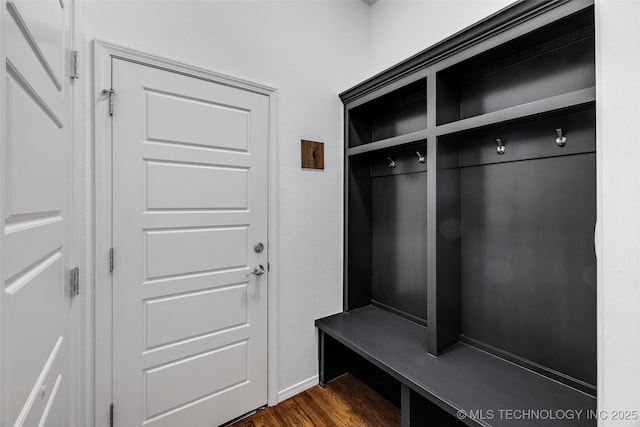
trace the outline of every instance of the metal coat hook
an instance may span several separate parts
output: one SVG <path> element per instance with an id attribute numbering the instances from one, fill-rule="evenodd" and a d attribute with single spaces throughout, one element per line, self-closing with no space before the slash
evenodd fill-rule
<path id="1" fill-rule="evenodd" d="M 497 154 L 502 155 L 505 153 L 506 149 L 506 147 L 503 142 L 501 138 L 496 138 L 497 148 L 496 147 Z"/>
<path id="2" fill-rule="evenodd" d="M 390 168 L 395 168 L 396 166 L 396 162 L 394 161 L 389 157 L 387 157 L 388 161 L 389 161 L 388 166 Z"/>
<path id="3" fill-rule="evenodd" d="M 556 142 L 559 147 L 563 147 L 566 143 L 567 138 L 563 134 L 563 130 L 560 128 L 556 128 L 558 129 L 555 129 L 557 135 Z"/>
<path id="4" fill-rule="evenodd" d="M 416 153 L 418 157 L 418 163 L 425 163 L 425 161 L 426 161 L 424 156 L 418 151 L 416 151 Z"/>

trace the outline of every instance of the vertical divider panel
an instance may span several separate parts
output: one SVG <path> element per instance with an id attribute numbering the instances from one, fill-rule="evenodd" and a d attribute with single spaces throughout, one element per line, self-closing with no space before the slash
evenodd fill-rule
<path id="1" fill-rule="evenodd" d="M 350 253 L 349 237 L 350 227 L 349 220 L 350 210 L 350 190 L 351 182 L 350 159 L 347 154 L 350 141 L 350 116 L 347 104 L 344 105 L 343 157 L 343 204 L 343 292 L 343 311 L 348 311 L 348 308 L 350 299 L 349 295 Z"/>
<path id="2" fill-rule="evenodd" d="M 349 207 L 346 219 L 347 229 L 347 252 L 348 268 L 346 272 L 346 287 L 345 310 L 349 311 L 370 304 L 371 296 L 372 255 L 371 251 L 372 239 L 371 214 L 372 194 L 369 163 L 362 159 L 356 158 L 348 158 L 347 163 L 346 183 L 348 190 L 348 198 L 347 203 Z"/>
<path id="3" fill-rule="evenodd" d="M 427 269 L 428 273 L 427 290 L 428 298 L 427 320 L 428 328 L 428 352 L 433 355 L 438 355 L 458 341 L 460 330 L 459 280 L 455 279 L 455 263 L 459 263 L 459 240 L 450 241 L 442 238 L 441 232 L 443 216 L 441 200 L 445 191 L 453 191 L 452 196 L 459 195 L 459 185 L 455 186 L 455 170 L 446 172 L 440 169 L 445 157 L 457 166 L 457 159 L 451 147 L 441 146 L 435 133 L 437 106 L 437 87 L 436 74 L 432 66 L 429 75 L 427 90 L 436 96 L 428 97 L 428 127 L 430 131 L 427 151 L 428 175 L 427 191 L 428 195 L 428 230 L 427 234 L 428 244 Z M 459 237 L 459 206 L 452 202 L 446 208 L 449 219 L 445 225 L 450 233 L 455 234 L 456 223 Z M 443 257 L 452 260 L 443 271 L 444 264 L 438 261 Z"/>
<path id="4" fill-rule="evenodd" d="M 435 260 L 436 264 L 433 287 L 436 295 L 435 302 L 431 307 L 431 313 L 435 320 L 435 328 L 431 331 L 432 339 L 428 352 L 438 355 L 459 341 L 461 329 L 461 291 L 460 282 L 461 236 L 460 172 L 458 166 L 458 145 L 456 141 L 449 141 L 445 143 L 439 138 L 436 144 L 435 168 L 435 196 L 432 201 L 435 212 L 435 223 L 431 231 L 432 240 L 435 246 Z"/>
<path id="5" fill-rule="evenodd" d="M 343 311 L 348 311 L 349 291 L 348 277 L 349 271 L 349 242 L 347 237 L 349 232 L 349 211 L 350 213 L 349 202 L 350 192 L 349 190 L 350 160 L 347 155 L 347 151 L 349 144 L 349 139 L 350 117 L 346 104 L 343 107 L 344 120 L 343 127 L 343 174 L 342 178 L 343 194 L 343 278 Z"/>
<path id="6" fill-rule="evenodd" d="M 437 307 L 436 276 L 437 270 L 436 247 L 435 233 L 436 227 L 436 207 L 437 163 L 436 159 L 437 153 L 437 140 L 434 134 L 430 134 L 427 143 L 427 235 L 427 311 L 427 323 L 428 327 L 426 340 L 428 352 L 435 355 L 437 354 L 437 320 L 435 315 Z M 437 97 L 435 75 L 429 72 L 427 80 L 427 92 L 433 95 L 427 97 L 427 121 L 428 129 L 433 130 L 436 125 L 436 95 Z"/>

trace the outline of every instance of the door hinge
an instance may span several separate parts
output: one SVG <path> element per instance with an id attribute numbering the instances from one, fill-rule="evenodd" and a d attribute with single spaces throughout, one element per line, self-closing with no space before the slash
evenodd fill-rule
<path id="1" fill-rule="evenodd" d="M 73 297 L 79 295 L 79 269 L 80 268 L 76 267 L 72 269 L 71 268 L 70 273 L 69 292 L 71 297 Z"/>
<path id="2" fill-rule="evenodd" d="M 270 269 L 270 264 L 268 261 L 267 266 L 267 270 L 269 273 Z"/>
<path id="3" fill-rule="evenodd" d="M 79 79 L 79 51 L 77 50 L 72 50 L 71 53 L 71 75 L 70 77 L 75 79 Z"/>
<path id="4" fill-rule="evenodd" d="M 67 76 L 74 79 L 79 79 L 79 50 L 67 50 L 68 66 Z"/>
<path id="5" fill-rule="evenodd" d="M 109 271 L 112 272 L 113 272 L 114 268 L 114 250 L 112 247 L 109 252 Z"/>
<path id="6" fill-rule="evenodd" d="M 109 413 L 109 426 L 112 427 L 113 427 L 114 423 L 114 407 L 113 402 L 110 406 Z"/>
<path id="7" fill-rule="evenodd" d="M 108 97 L 109 105 L 109 115 L 113 117 L 114 109 L 114 101 L 115 91 L 112 89 L 103 89 L 101 93 L 103 96 Z"/>

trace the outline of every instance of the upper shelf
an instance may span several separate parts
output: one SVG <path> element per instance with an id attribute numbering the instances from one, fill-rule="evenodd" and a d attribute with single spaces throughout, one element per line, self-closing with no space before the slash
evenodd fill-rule
<path id="1" fill-rule="evenodd" d="M 422 78 L 409 84 L 361 105 L 348 109 L 348 148 L 352 148 L 405 136 L 427 129 L 427 98 L 426 79 Z"/>
<path id="2" fill-rule="evenodd" d="M 453 128 L 467 128 L 472 126 L 470 119 L 479 118 L 478 123 L 494 123 L 498 120 L 517 118 L 529 114 L 533 114 L 589 101 L 595 82 L 594 32 L 592 10 L 585 10 L 441 70 L 436 73 L 436 125 L 441 127 L 451 123 L 458 123 Z"/>
<path id="3" fill-rule="evenodd" d="M 351 156 L 400 146 L 424 140 L 426 140 L 428 132 L 427 130 L 420 130 L 418 131 L 409 133 L 385 139 L 347 149 L 347 156 Z"/>
<path id="4" fill-rule="evenodd" d="M 595 101 L 596 97 L 595 87 L 588 88 L 566 93 L 484 114 L 438 126 L 435 129 L 435 136 L 443 136 L 465 131 L 472 130 L 534 116 L 560 110 L 565 110 L 591 103 Z M 347 157 L 400 146 L 427 139 L 430 132 L 424 129 L 357 146 L 347 149 Z"/>
<path id="5" fill-rule="evenodd" d="M 587 88 L 546 98 L 480 115 L 442 125 L 436 127 L 436 136 L 442 136 L 463 131 L 470 130 L 523 118 L 537 115 L 558 110 L 562 110 L 586 104 L 595 101 L 596 92 L 594 86 Z"/>

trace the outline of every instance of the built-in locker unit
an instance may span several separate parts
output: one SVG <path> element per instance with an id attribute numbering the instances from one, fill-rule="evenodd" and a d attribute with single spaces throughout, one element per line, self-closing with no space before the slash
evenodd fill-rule
<path id="1" fill-rule="evenodd" d="M 559 425 L 596 426 L 596 259 L 594 237 L 596 222 L 596 162 L 595 45 L 593 1 L 583 0 L 552 0 L 548 1 L 520 1 L 341 94 L 345 109 L 345 184 L 344 312 L 315 321 L 319 331 L 320 385 L 345 372 L 351 372 L 401 405 L 403 427 L 437 421 L 437 425 L 548 425 L 547 413 L 565 414 Z M 518 421 L 509 410 L 533 411 Z"/>

